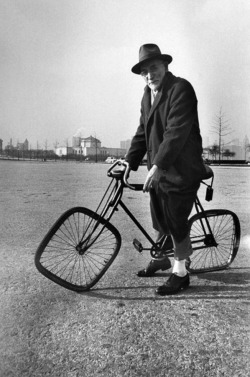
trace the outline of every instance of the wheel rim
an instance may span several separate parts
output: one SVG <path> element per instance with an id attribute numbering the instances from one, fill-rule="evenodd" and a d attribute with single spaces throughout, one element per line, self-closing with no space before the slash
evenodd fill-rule
<path id="1" fill-rule="evenodd" d="M 190 236 L 194 253 L 190 256 L 189 267 L 190 272 L 201 272 L 218 270 L 226 268 L 231 263 L 234 258 L 238 248 L 238 244 L 236 230 L 235 219 L 229 211 L 219 211 L 209 213 L 209 210 L 206 215 L 208 219 L 215 241 L 214 245 L 209 245 L 201 234 L 203 234 L 203 229 L 202 224 L 205 228 L 206 232 L 208 232 L 208 228 L 205 221 L 204 216 L 200 215 L 193 219 L 190 230 Z"/>
<path id="2" fill-rule="evenodd" d="M 41 251 L 37 250 L 40 255 L 37 267 L 44 275 L 67 288 L 75 290 L 86 290 L 93 286 L 100 278 L 113 261 L 119 250 L 120 246 L 120 238 L 119 234 L 113 226 L 91 211 L 81 211 L 77 210 L 65 216 L 65 219 L 59 219 L 59 224 L 55 225 L 51 230 L 40 247 Z"/>

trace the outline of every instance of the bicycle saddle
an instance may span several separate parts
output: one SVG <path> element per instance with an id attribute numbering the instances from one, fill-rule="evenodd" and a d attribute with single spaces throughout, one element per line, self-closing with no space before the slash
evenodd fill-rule
<path id="1" fill-rule="evenodd" d="M 205 169 L 205 173 L 203 178 L 202 176 L 202 180 L 204 180 L 212 178 L 214 175 L 213 171 L 209 166 L 204 164 Z"/>

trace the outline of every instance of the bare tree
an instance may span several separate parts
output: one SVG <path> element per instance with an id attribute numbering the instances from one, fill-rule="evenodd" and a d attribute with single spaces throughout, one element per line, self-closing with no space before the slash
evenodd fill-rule
<path id="1" fill-rule="evenodd" d="M 68 161 L 68 152 L 69 144 L 68 139 L 69 138 L 65 139 L 66 151 L 66 161 Z"/>
<path id="2" fill-rule="evenodd" d="M 250 145 L 249 140 L 247 136 L 246 135 L 243 141 L 243 145 L 244 151 L 245 161 L 247 158 L 247 151 L 249 151 L 250 149 Z"/>
<path id="3" fill-rule="evenodd" d="M 58 144 L 58 141 L 56 140 L 53 146 L 54 146 L 55 150 L 55 162 L 56 160 L 56 156 L 57 156 L 56 152 Z"/>
<path id="4" fill-rule="evenodd" d="M 99 161 L 98 160 L 98 150 L 100 153 L 100 139 L 99 141 L 96 137 L 96 133 L 95 132 L 95 137 L 93 139 L 95 150 L 95 162 Z"/>
<path id="5" fill-rule="evenodd" d="M 214 160 L 216 160 L 216 158 L 219 153 L 219 147 L 215 142 L 209 149 L 209 153 L 212 155 Z"/>
<path id="6" fill-rule="evenodd" d="M 39 144 L 37 140 L 37 159 L 38 161 L 38 156 L 39 148 Z"/>
<path id="7" fill-rule="evenodd" d="M 32 146 L 30 142 L 29 144 L 29 153 L 30 161 L 32 158 Z"/>
<path id="8" fill-rule="evenodd" d="M 235 156 L 235 152 L 230 151 L 229 149 L 225 149 L 222 153 L 222 154 L 225 158 L 226 156 L 228 160 L 229 157 L 234 157 Z"/>
<path id="9" fill-rule="evenodd" d="M 45 150 L 44 157 L 44 161 L 48 160 L 47 159 L 47 153 L 48 147 L 48 143 L 47 138 L 44 143 Z"/>
<path id="10" fill-rule="evenodd" d="M 219 161 L 221 160 L 222 148 L 222 144 L 225 145 L 224 140 L 225 137 L 233 132 L 229 126 L 228 120 L 225 119 L 225 116 L 223 112 L 222 113 L 222 108 L 220 108 L 219 114 L 216 115 L 214 121 L 214 126 L 212 126 L 212 131 L 210 132 L 216 133 L 218 136 L 218 149 Z"/>

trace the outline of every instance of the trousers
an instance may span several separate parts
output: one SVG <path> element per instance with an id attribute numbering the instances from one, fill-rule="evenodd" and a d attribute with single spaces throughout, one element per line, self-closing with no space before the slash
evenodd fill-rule
<path id="1" fill-rule="evenodd" d="M 153 228 L 162 234 L 169 235 L 172 237 L 174 246 L 174 258 L 177 260 L 182 260 L 188 258 L 192 253 L 192 249 L 189 234 L 188 219 L 193 207 L 194 202 L 201 182 L 194 182 L 194 184 L 187 186 L 178 184 L 174 184 L 165 179 L 164 174 L 154 181 L 151 189 L 150 190 L 150 208 Z"/>

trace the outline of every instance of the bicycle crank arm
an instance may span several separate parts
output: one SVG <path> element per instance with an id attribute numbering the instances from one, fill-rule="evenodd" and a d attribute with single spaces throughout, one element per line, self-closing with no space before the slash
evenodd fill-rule
<path id="1" fill-rule="evenodd" d="M 141 253 L 143 251 L 148 251 L 152 249 L 152 247 L 150 248 L 144 248 L 140 242 L 141 241 L 139 241 L 136 239 L 133 240 L 133 245 L 137 251 Z"/>

